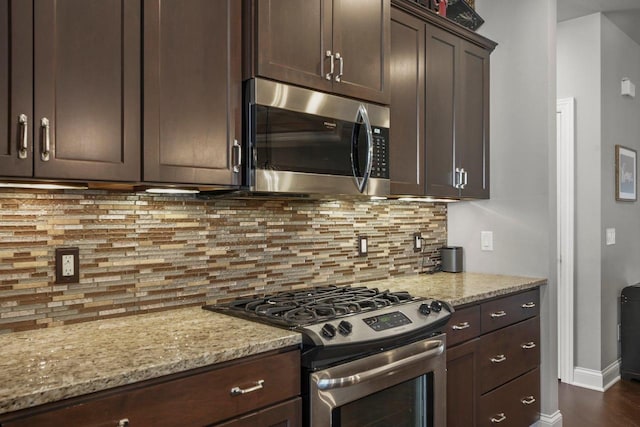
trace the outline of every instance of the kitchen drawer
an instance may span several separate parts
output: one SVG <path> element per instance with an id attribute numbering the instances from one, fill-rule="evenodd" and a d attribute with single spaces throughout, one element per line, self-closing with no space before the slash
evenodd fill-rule
<path id="1" fill-rule="evenodd" d="M 540 364 L 540 350 L 539 343 L 540 339 L 539 316 L 522 322 L 481 337 L 479 356 L 480 393 L 483 394 L 516 377 L 534 368 Z"/>
<path id="2" fill-rule="evenodd" d="M 481 397 L 478 406 L 477 426 L 505 426 L 524 427 L 532 425 L 538 420 L 540 408 L 540 383 L 539 379 L 540 373 L 538 367 L 528 373 Z"/>
<path id="3" fill-rule="evenodd" d="M 535 316 L 539 315 L 539 292 L 537 288 L 536 289 L 491 301 L 481 304 L 481 333 L 487 333 Z"/>
<path id="4" fill-rule="evenodd" d="M 212 427 L 300 427 L 302 424 L 302 407 L 301 398 L 297 398 L 238 418 L 231 421 L 216 425 Z"/>
<path id="5" fill-rule="evenodd" d="M 449 321 L 445 327 L 445 331 L 447 336 L 447 346 L 451 347 L 457 344 L 474 338 L 480 335 L 480 306 L 477 305 L 457 310 L 453 313 Z"/>
<path id="6" fill-rule="evenodd" d="M 118 426 L 125 418 L 131 426 L 153 426 L 206 425 L 225 420 L 296 397 L 300 394 L 300 355 L 297 350 L 260 357 L 255 357 L 216 369 L 201 371 L 192 375 L 164 381 L 153 381 L 151 385 L 104 392 L 95 397 L 75 399 L 67 405 L 60 404 L 49 410 L 36 408 L 22 412 L 14 418 L 0 423 L 1 427 L 34 427 L 60 425 Z M 246 390 L 244 394 L 230 392 L 236 387 Z M 261 387 L 257 387 L 258 381 L 263 381 Z M 255 391 L 249 391 L 254 386 Z"/>

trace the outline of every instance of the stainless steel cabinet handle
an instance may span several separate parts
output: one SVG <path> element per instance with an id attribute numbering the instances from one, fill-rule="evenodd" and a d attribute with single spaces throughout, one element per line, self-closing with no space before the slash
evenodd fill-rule
<path id="1" fill-rule="evenodd" d="M 499 354 L 494 357 L 490 358 L 490 361 L 493 363 L 499 363 L 503 362 L 507 360 L 506 356 L 503 354 Z"/>
<path id="2" fill-rule="evenodd" d="M 125 418 L 123 419 L 121 419 L 118 423 L 118 427 L 129 427 L 129 423 L 130 425 L 129 419 Z"/>
<path id="3" fill-rule="evenodd" d="M 49 161 L 50 157 L 50 122 L 46 117 L 41 119 L 41 127 L 43 131 L 43 137 L 41 157 L 41 161 Z"/>
<path id="4" fill-rule="evenodd" d="M 20 114 L 19 118 L 19 122 L 21 131 L 20 136 L 20 147 L 18 151 L 18 159 L 26 159 L 28 155 L 28 117 L 24 114 Z"/>
<path id="5" fill-rule="evenodd" d="M 492 423 L 500 423 L 506 420 L 507 418 L 504 413 L 498 413 L 498 414 L 490 419 Z"/>
<path id="6" fill-rule="evenodd" d="M 531 308 L 535 308 L 536 306 L 537 305 L 533 302 L 527 302 L 529 303 L 522 304 L 521 307 L 526 309 Z"/>
<path id="7" fill-rule="evenodd" d="M 233 172 L 238 174 L 241 170 L 242 160 L 242 151 L 241 146 L 238 141 L 234 138 L 233 149 L 234 156 L 233 163 Z"/>
<path id="8" fill-rule="evenodd" d="M 336 58 L 339 62 L 339 73 L 336 75 L 335 80 L 336 82 L 340 82 L 342 76 L 344 72 L 344 59 L 341 54 L 337 52 L 335 55 L 335 60 Z"/>
<path id="9" fill-rule="evenodd" d="M 230 394 L 233 396 L 237 396 L 242 395 L 256 391 L 257 391 L 264 388 L 264 380 L 260 380 L 256 382 L 254 386 L 244 389 L 243 389 L 239 387 L 234 387 L 230 390 Z"/>
<path id="10" fill-rule="evenodd" d="M 330 70 L 325 76 L 326 80 L 331 80 L 333 76 L 334 72 L 334 56 L 330 50 L 327 50 L 325 56 L 329 58 L 330 60 Z"/>
<path id="11" fill-rule="evenodd" d="M 507 313 L 506 312 L 501 310 L 501 311 L 494 312 L 489 315 L 493 318 L 498 318 L 506 316 Z"/>
<path id="12" fill-rule="evenodd" d="M 530 405 L 536 402 L 536 398 L 535 400 L 534 396 L 529 396 L 522 399 L 521 398 L 521 403 L 525 405 Z"/>
<path id="13" fill-rule="evenodd" d="M 452 326 L 452 329 L 457 330 L 462 330 L 466 329 L 470 327 L 470 323 L 468 322 L 462 322 L 458 324 Z"/>
<path id="14" fill-rule="evenodd" d="M 527 342 L 529 343 L 522 344 L 521 347 L 523 349 L 532 349 L 536 347 L 536 344 L 533 342 Z"/>
<path id="15" fill-rule="evenodd" d="M 461 187 L 463 190 L 468 183 L 468 172 L 463 169 L 462 170 L 463 182 Z"/>
<path id="16" fill-rule="evenodd" d="M 455 168 L 454 180 L 453 187 L 457 189 L 460 189 L 461 187 L 461 178 L 460 173 L 461 175 L 461 169 L 459 168 Z"/>

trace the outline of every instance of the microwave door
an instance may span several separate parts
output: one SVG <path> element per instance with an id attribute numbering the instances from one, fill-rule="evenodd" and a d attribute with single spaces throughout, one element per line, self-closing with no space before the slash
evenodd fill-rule
<path id="1" fill-rule="evenodd" d="M 360 193 L 364 193 L 371 174 L 373 158 L 373 140 L 371 124 L 365 106 L 360 103 L 356 117 L 352 132 L 351 143 L 351 159 L 353 176 L 357 187 Z"/>

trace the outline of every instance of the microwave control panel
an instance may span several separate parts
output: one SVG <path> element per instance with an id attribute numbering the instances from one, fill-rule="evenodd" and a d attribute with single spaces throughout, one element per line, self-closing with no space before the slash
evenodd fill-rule
<path id="1" fill-rule="evenodd" d="M 373 157 L 371 173 L 371 178 L 378 178 L 389 179 L 389 160 L 388 137 L 389 129 L 373 127 L 372 129 L 373 143 Z"/>

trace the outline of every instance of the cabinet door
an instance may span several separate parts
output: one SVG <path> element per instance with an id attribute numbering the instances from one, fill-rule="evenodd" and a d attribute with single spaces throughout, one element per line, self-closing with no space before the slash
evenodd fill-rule
<path id="1" fill-rule="evenodd" d="M 459 70 L 459 53 L 460 39 L 456 36 L 427 24 L 426 30 L 426 178 L 427 194 L 431 196 L 454 197 L 459 196 L 459 190 L 453 186 L 454 181 L 456 138 L 456 118 L 460 107 L 456 99 Z"/>
<path id="2" fill-rule="evenodd" d="M 325 53 L 332 50 L 331 18 L 333 13 L 331 0 L 253 0 L 256 11 L 257 28 L 255 52 L 257 65 L 256 74 L 264 77 L 325 91 L 331 91 L 333 81 L 325 76 L 330 72 L 331 60 Z"/>
<path id="3" fill-rule="evenodd" d="M 341 74 L 339 83 L 334 77 L 334 91 L 349 96 L 384 104 L 389 104 L 389 92 L 385 80 L 389 76 L 390 30 L 390 0 L 333 0 L 333 50 L 335 54 L 339 53 L 342 59 L 335 61 L 335 76 Z"/>
<path id="4" fill-rule="evenodd" d="M 0 176 L 32 176 L 33 168 L 32 136 L 33 123 L 32 104 L 33 60 L 32 35 L 33 23 L 31 18 L 33 13 L 33 4 L 31 0 L 0 0 Z M 19 152 L 26 141 L 27 149 Z M 20 123 L 22 115 L 27 123 Z"/>
<path id="5" fill-rule="evenodd" d="M 141 6 L 139 1 L 93 0 L 34 0 L 34 59 L 35 141 L 35 176 L 42 178 L 97 180 L 140 180 L 140 100 Z M 48 132 L 42 124 L 42 118 L 49 121 Z M 42 157 L 48 152 L 48 160 Z"/>
<path id="6" fill-rule="evenodd" d="M 391 68 L 389 78 L 391 96 L 390 165 L 391 193 L 395 195 L 425 195 L 424 174 L 425 146 L 424 142 L 425 122 L 425 94 L 424 90 L 425 24 L 421 20 L 396 9 L 391 10 Z"/>
<path id="7" fill-rule="evenodd" d="M 462 197 L 483 198 L 489 198 L 489 52 L 477 46 L 466 42 L 462 42 L 460 52 L 460 85 L 459 98 L 460 114 L 456 124 L 456 164 L 467 172 L 467 183 L 462 191 Z"/>
<path id="8" fill-rule="evenodd" d="M 450 427 L 467 427 L 476 425 L 475 420 L 477 400 L 478 399 L 477 368 L 478 347 L 479 339 L 474 339 L 463 344 L 447 349 L 447 425 Z"/>
<path id="9" fill-rule="evenodd" d="M 153 182 L 208 184 L 239 184 L 240 175 L 232 170 L 232 153 L 234 140 L 240 142 L 241 134 L 241 3 L 236 0 L 211 1 L 207 0 L 145 0 L 144 17 L 144 151 L 143 180 Z"/>

